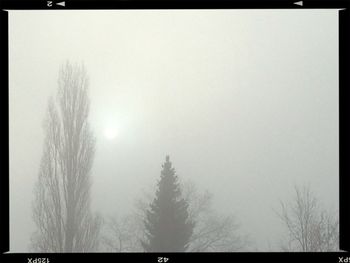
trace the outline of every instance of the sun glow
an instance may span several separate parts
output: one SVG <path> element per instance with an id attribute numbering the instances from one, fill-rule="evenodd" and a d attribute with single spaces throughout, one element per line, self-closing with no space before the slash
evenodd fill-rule
<path id="1" fill-rule="evenodd" d="M 106 139 L 111 140 L 115 139 L 118 135 L 118 132 L 116 128 L 114 127 L 108 127 L 104 129 L 104 135 Z"/>

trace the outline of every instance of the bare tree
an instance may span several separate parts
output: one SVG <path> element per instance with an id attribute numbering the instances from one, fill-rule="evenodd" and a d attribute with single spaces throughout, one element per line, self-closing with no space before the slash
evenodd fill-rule
<path id="1" fill-rule="evenodd" d="M 223 215 L 214 210 L 212 204 L 212 195 L 209 191 L 199 192 L 196 186 L 193 182 L 187 181 L 182 186 L 184 196 L 189 202 L 189 209 L 190 219 L 196 223 L 194 230 L 189 243 L 189 252 L 232 252 L 245 250 L 249 244 L 248 237 L 240 234 L 240 226 L 234 216 L 230 215 Z"/>
<path id="2" fill-rule="evenodd" d="M 83 66 L 73 66 L 67 62 L 59 71 L 57 100 L 49 99 L 47 116 L 44 127 L 46 134 L 38 181 L 35 188 L 35 199 L 33 205 L 33 216 L 37 229 L 32 238 L 31 246 L 34 251 L 43 252 L 79 252 L 94 251 L 98 249 L 99 234 L 101 223 L 100 217 L 91 213 L 90 208 L 90 192 L 91 184 L 90 171 L 93 163 L 95 140 L 88 123 L 89 104 L 88 95 L 88 82 L 86 72 Z"/>
<path id="3" fill-rule="evenodd" d="M 200 193 L 194 183 L 189 181 L 181 184 L 183 196 L 189 202 L 189 218 L 195 223 L 194 231 L 190 239 L 188 247 L 188 252 L 211 252 L 209 251 L 221 252 L 240 251 L 245 249 L 249 242 L 247 237 L 239 234 L 239 225 L 234 217 L 225 215 L 220 215 L 212 208 L 212 195 L 207 191 Z M 144 191 L 142 199 L 136 199 L 136 210 L 131 214 L 119 219 L 113 218 L 107 223 L 103 240 L 104 250 L 118 252 L 130 252 L 143 251 L 140 241 L 145 239 L 144 219 L 149 203 L 151 203 L 153 197 L 150 191 Z"/>
<path id="4" fill-rule="evenodd" d="M 105 225 L 106 229 L 104 234 L 102 238 L 103 250 L 109 252 L 142 252 L 143 250 L 141 245 L 140 238 L 145 238 L 145 235 L 143 223 L 139 217 L 137 217 L 137 214 L 130 214 L 120 218 L 113 217 L 109 218 L 109 219 Z"/>
<path id="5" fill-rule="evenodd" d="M 322 210 L 317 199 L 311 192 L 309 187 L 305 187 L 301 188 L 295 187 L 295 197 L 293 201 L 294 202 L 286 203 L 281 202 L 281 208 L 282 212 L 279 216 L 285 225 L 288 232 L 289 238 L 288 242 L 281 247 L 285 251 L 319 252 L 324 251 L 339 251 L 338 243 L 339 237 L 338 220 L 338 216 L 325 210 Z"/>

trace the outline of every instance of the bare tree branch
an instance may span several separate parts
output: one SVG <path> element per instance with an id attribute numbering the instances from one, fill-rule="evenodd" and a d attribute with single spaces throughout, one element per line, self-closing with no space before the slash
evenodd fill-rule
<path id="1" fill-rule="evenodd" d="M 293 201 L 294 202 L 286 203 L 281 202 L 281 214 L 278 215 L 285 225 L 289 236 L 287 243 L 282 245 L 282 251 L 289 251 L 316 252 L 327 251 L 339 251 L 338 240 L 339 240 L 338 217 L 336 213 L 332 213 L 321 209 L 318 201 L 313 195 L 309 187 L 305 187 L 301 188 L 295 187 L 295 197 Z"/>

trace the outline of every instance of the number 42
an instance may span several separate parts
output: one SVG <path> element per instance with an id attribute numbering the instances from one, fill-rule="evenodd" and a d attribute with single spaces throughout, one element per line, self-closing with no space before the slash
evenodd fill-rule
<path id="1" fill-rule="evenodd" d="M 170 259 L 166 257 L 158 257 L 158 263 L 164 263 L 168 261 Z"/>

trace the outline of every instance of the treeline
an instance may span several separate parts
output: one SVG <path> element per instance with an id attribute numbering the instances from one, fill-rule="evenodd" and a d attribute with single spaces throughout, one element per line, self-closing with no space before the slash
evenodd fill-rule
<path id="1" fill-rule="evenodd" d="M 251 243 L 248 237 L 240 233 L 240 226 L 234 216 L 218 214 L 211 205 L 212 195 L 208 192 L 200 192 L 193 183 L 181 183 L 171 162 L 169 155 L 165 157 L 156 191 L 142 197 L 137 203 L 136 212 L 122 217 L 105 219 L 91 211 L 91 169 L 93 164 L 95 149 L 95 138 L 88 121 L 90 102 L 88 96 L 88 78 L 84 67 L 67 63 L 59 71 L 57 96 L 49 100 L 47 114 L 45 121 L 45 140 L 33 205 L 33 217 L 36 227 L 31 239 L 30 246 L 31 250 L 37 252 L 93 252 L 97 251 L 120 252 L 220 252 L 249 251 Z M 281 212 L 279 216 L 285 224 L 288 238 L 281 246 L 281 250 L 290 251 L 338 251 L 338 240 L 339 236 L 337 216 L 323 210 L 317 200 L 308 188 L 296 188 L 296 195 L 292 203 L 281 203 Z"/>

